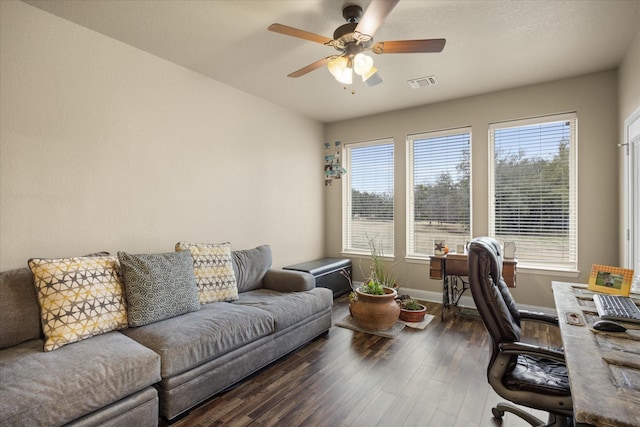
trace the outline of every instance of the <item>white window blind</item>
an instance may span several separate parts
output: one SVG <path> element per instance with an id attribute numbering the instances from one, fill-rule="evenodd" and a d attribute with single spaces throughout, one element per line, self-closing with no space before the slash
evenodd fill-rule
<path id="1" fill-rule="evenodd" d="M 392 138 L 351 144 L 346 144 L 344 148 L 344 164 L 347 172 L 343 180 L 343 252 L 370 254 L 369 240 L 375 239 L 376 247 L 382 250 L 384 256 L 393 256 L 394 240 L 394 147 Z"/>
<path id="2" fill-rule="evenodd" d="M 573 113 L 490 125 L 489 135 L 491 155 L 490 169 L 490 234 L 503 242 L 515 242 L 518 262 L 524 266 L 573 270 L 577 269 L 577 158 L 577 116 Z"/>
<path id="3" fill-rule="evenodd" d="M 411 257 L 426 257 L 434 253 L 434 240 L 444 240 L 452 252 L 458 244 L 464 244 L 470 240 L 470 150 L 471 132 L 469 128 L 411 135 L 407 139 L 407 170 L 408 176 L 407 219 L 407 254 Z"/>

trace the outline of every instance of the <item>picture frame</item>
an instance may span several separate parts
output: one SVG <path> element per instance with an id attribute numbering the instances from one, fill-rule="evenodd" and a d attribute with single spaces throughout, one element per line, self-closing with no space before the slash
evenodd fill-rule
<path id="1" fill-rule="evenodd" d="M 634 270 L 617 267 L 593 264 L 592 267 L 588 284 L 588 289 L 597 292 L 615 295 L 629 296 L 631 287 L 631 283 L 633 278 Z"/>
<path id="2" fill-rule="evenodd" d="M 434 239 L 434 255 L 441 256 L 445 255 L 445 240 L 438 239 Z"/>
<path id="3" fill-rule="evenodd" d="M 504 242 L 504 247 L 503 251 L 505 260 L 506 259 L 515 259 L 516 247 L 516 243 L 511 241 L 509 242 Z"/>

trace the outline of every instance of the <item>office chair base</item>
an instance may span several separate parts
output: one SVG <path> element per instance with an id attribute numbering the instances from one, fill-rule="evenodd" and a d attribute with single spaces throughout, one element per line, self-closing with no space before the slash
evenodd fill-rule
<path id="1" fill-rule="evenodd" d="M 547 422 L 543 421 L 529 413 L 518 407 L 509 403 L 501 402 L 496 405 L 496 407 L 492 408 L 492 414 L 496 419 L 501 420 L 505 412 L 511 413 L 519 417 L 532 426 L 537 427 L 567 427 L 569 424 L 567 418 L 559 415 L 552 414 L 550 413 Z"/>

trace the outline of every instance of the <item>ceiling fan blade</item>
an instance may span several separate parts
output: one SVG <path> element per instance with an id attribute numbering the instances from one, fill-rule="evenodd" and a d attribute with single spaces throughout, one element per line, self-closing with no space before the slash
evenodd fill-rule
<path id="1" fill-rule="evenodd" d="M 336 56 L 328 56 L 330 57 L 323 58 L 296 71 L 289 74 L 288 73 L 288 77 L 296 78 L 304 75 L 321 67 L 326 64 Z"/>
<path id="2" fill-rule="evenodd" d="M 372 0 L 363 15 L 354 31 L 354 37 L 358 40 L 364 42 L 370 40 L 383 22 L 399 1 L 400 0 Z"/>
<path id="3" fill-rule="evenodd" d="M 371 49 L 375 54 L 392 53 L 437 53 L 442 51 L 446 43 L 446 39 L 425 39 L 421 40 L 412 40 L 390 41 L 386 41 L 374 43 Z"/>
<path id="4" fill-rule="evenodd" d="M 330 44 L 333 40 L 329 38 L 313 33 L 298 29 L 288 26 L 282 24 L 274 23 L 268 27 L 268 30 L 278 33 L 303 39 L 306 40 L 323 44 Z"/>

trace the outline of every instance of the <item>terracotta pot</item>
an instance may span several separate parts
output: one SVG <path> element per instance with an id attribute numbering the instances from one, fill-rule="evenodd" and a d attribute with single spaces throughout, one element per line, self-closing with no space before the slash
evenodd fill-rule
<path id="1" fill-rule="evenodd" d="M 411 310 L 401 309 L 399 319 L 406 322 L 422 322 L 426 314 L 426 307 L 421 304 L 419 305 L 423 308 L 419 310 Z"/>
<path id="2" fill-rule="evenodd" d="M 391 328 L 399 318 L 400 308 L 395 300 L 397 293 L 393 288 L 384 287 L 385 295 L 373 295 L 361 292 L 356 288 L 357 299 L 350 304 L 349 309 L 357 325 L 365 329 L 372 330 L 382 330 Z"/>

